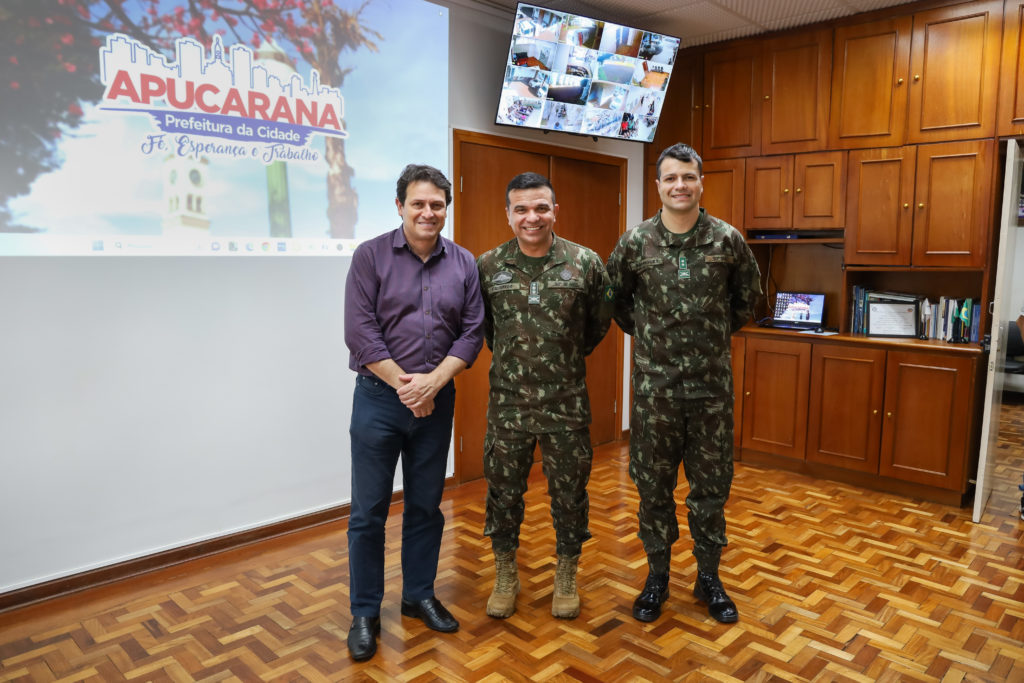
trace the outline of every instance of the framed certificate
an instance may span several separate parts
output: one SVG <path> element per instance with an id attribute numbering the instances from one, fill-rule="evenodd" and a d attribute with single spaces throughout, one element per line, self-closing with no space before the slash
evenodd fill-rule
<path id="1" fill-rule="evenodd" d="M 918 337 L 919 301 L 911 302 L 867 302 L 867 335 L 882 337 Z"/>

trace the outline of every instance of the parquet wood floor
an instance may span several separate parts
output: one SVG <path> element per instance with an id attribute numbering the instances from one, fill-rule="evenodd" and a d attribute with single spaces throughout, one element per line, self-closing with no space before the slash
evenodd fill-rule
<path id="1" fill-rule="evenodd" d="M 507 621 L 488 618 L 483 611 L 494 574 L 488 544 L 482 535 L 484 486 L 479 481 L 446 492 L 444 510 L 448 518 L 436 591 L 462 624 L 457 634 L 437 634 L 399 613 L 398 508 L 391 513 L 381 651 L 367 663 L 351 662 L 344 642 L 349 624 L 345 522 L 333 523 L 91 591 L 0 615 L 0 681 L 583 681 L 1024 681 L 1024 522 L 1018 518 L 1019 484 L 1024 466 L 1024 404 L 1004 405 L 996 490 L 989 513 L 979 525 L 970 522 L 970 511 L 881 494 L 792 474 L 739 464 L 728 509 L 731 542 L 724 555 L 722 577 L 741 611 L 740 623 L 725 626 L 711 620 L 690 594 L 695 570 L 685 529 L 674 559 L 671 593 L 660 620 L 644 625 L 630 617 L 631 603 L 647 572 L 636 530 L 636 497 L 626 472 L 626 447 L 621 443 L 599 449 L 590 486 L 593 540 L 585 544 L 579 577 L 584 609 L 574 622 L 550 617 L 554 543 L 542 477 L 533 473 L 519 557 L 523 586 L 517 613 Z"/>

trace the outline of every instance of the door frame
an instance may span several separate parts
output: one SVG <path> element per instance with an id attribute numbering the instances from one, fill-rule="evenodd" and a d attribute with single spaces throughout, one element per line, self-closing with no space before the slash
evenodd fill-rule
<path id="1" fill-rule="evenodd" d="M 1000 361 L 1006 346 L 1006 311 L 1009 307 L 1012 282 L 1012 265 L 1014 243 L 1016 239 L 1018 204 L 1024 158 L 1020 142 L 1011 138 L 1006 141 L 1005 163 L 1002 206 L 999 223 L 1000 227 L 990 323 L 990 345 L 985 388 L 982 400 L 983 411 L 974 504 L 972 518 L 975 523 L 979 523 L 986 509 L 991 492 L 996 449 L 999 436 L 1001 404 L 1005 375 L 1000 368 Z"/>
<path id="2" fill-rule="evenodd" d="M 619 167 L 619 194 L 618 236 L 623 235 L 626 227 L 627 188 L 628 180 L 628 162 L 626 158 L 540 142 L 458 129 L 452 129 L 452 183 L 459 183 L 452 194 L 455 198 L 452 215 L 454 221 L 452 235 L 453 241 L 460 243 L 462 220 L 462 207 L 460 202 L 462 170 L 461 143 L 468 143 L 485 146 L 595 162 Z M 623 383 L 624 334 L 614 323 L 608 332 L 615 335 L 615 391 L 617 410 L 615 414 L 619 421 L 618 435 L 621 439 L 624 433 L 621 427 L 623 414 L 629 409 L 629 405 L 622 405 Z M 458 446 L 458 438 L 453 438 L 454 462 L 454 481 L 458 484 L 463 483 L 463 452 Z M 456 407 L 453 428 L 453 437 L 461 435 L 460 414 Z"/>

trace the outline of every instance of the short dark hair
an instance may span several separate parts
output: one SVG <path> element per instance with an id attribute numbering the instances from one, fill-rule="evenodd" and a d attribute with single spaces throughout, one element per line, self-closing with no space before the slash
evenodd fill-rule
<path id="1" fill-rule="evenodd" d="M 676 143 L 662 151 L 658 159 L 656 169 L 657 176 L 660 180 L 660 167 L 663 160 L 668 157 L 687 163 L 696 162 L 698 170 L 698 175 L 703 175 L 702 165 L 703 167 L 702 157 L 689 145 L 682 143 Z"/>
<path id="2" fill-rule="evenodd" d="M 406 199 L 408 186 L 414 182 L 427 181 L 445 192 L 446 206 L 452 202 L 452 184 L 441 171 L 429 165 L 408 164 L 403 170 L 397 182 L 396 195 L 400 204 L 404 205 Z"/>
<path id="3" fill-rule="evenodd" d="M 551 183 L 548 178 L 540 174 L 532 172 L 526 172 L 516 175 L 508 184 L 506 190 L 506 208 L 510 207 L 510 192 L 514 190 L 534 189 L 536 188 L 545 187 L 550 190 L 552 198 L 552 203 L 555 203 L 555 192 Z"/>

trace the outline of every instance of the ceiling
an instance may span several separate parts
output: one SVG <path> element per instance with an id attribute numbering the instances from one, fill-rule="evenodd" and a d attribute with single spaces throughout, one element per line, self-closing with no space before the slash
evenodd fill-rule
<path id="1" fill-rule="evenodd" d="M 907 3 L 912 0 L 586 0 L 538 0 L 529 4 L 614 22 L 631 27 L 655 31 L 679 37 L 682 48 L 825 21 L 858 13 Z M 478 4 L 514 11 L 518 0 L 473 0 Z"/>

